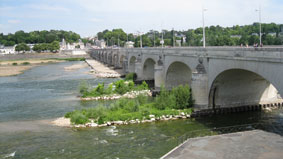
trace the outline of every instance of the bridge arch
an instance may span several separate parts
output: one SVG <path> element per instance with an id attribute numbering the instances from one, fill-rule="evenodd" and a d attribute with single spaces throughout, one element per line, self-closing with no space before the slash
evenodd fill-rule
<path id="1" fill-rule="evenodd" d="M 135 67 L 136 59 L 138 59 L 134 56 L 131 56 L 129 61 L 129 65 L 128 69 L 129 67 L 129 72 L 132 73 L 136 72 L 135 71 Z"/>
<path id="2" fill-rule="evenodd" d="M 230 107 L 260 104 L 276 102 L 281 98 L 278 91 L 272 83 L 268 80 L 258 73 L 245 69 L 235 68 L 227 69 L 217 74 L 210 85 L 209 98 L 209 105 L 211 108 Z"/>
<path id="3" fill-rule="evenodd" d="M 152 58 L 147 58 L 143 64 L 143 79 L 146 80 L 154 80 L 154 67 L 156 63 Z"/>
<path id="4" fill-rule="evenodd" d="M 188 65 L 184 63 L 179 61 L 176 61 L 171 63 L 166 71 L 165 84 L 166 88 L 170 89 L 179 85 L 184 85 L 186 84 L 191 85 L 192 74 L 192 70 L 191 69 Z"/>

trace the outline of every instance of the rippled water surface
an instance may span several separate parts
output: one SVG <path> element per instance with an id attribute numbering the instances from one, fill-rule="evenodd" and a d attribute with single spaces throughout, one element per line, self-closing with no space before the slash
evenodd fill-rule
<path id="1" fill-rule="evenodd" d="M 283 110 L 276 110 L 271 113 L 257 112 L 250 112 L 238 114 L 233 114 L 192 119 L 161 122 L 142 124 L 106 127 L 102 128 L 76 129 L 58 127 L 50 125 L 50 121 L 54 120 L 55 118 L 63 116 L 66 112 L 87 107 L 96 107 L 100 102 L 82 102 L 77 99 L 79 83 L 84 80 L 94 85 L 100 82 L 110 83 L 116 79 L 99 79 L 87 74 L 88 68 L 81 69 L 74 71 L 65 71 L 64 67 L 83 62 L 66 62 L 37 67 L 27 71 L 23 74 L 17 76 L 7 77 L 0 77 L 0 158 L 5 158 L 12 156 L 11 158 L 26 158 L 30 159 L 47 158 L 117 158 L 121 159 L 136 158 L 146 159 L 149 158 L 159 158 L 173 148 L 179 143 L 182 136 L 193 137 L 221 133 L 223 128 L 219 129 L 213 129 L 216 128 L 254 123 L 261 123 L 261 129 L 283 135 Z M 252 126 L 243 126 L 240 128 L 225 128 L 225 132 L 243 131 L 242 127 L 250 130 Z"/>

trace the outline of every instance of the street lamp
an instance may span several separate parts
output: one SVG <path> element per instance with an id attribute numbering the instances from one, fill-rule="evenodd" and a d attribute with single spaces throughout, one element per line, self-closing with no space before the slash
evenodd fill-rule
<path id="1" fill-rule="evenodd" d="M 163 34 L 163 30 L 161 31 L 162 35 L 162 40 L 160 42 L 162 45 L 162 49 L 164 46 L 164 41 Z"/>
<path id="2" fill-rule="evenodd" d="M 153 39 L 154 45 L 155 48 L 155 31 L 153 29 L 154 37 Z"/>
<path id="3" fill-rule="evenodd" d="M 260 42 L 260 46 L 262 46 L 262 36 L 261 29 L 262 31 L 261 26 L 261 6 L 258 7 L 260 8 L 255 10 L 258 12 L 259 12 L 259 30 Z"/>
<path id="4" fill-rule="evenodd" d="M 142 48 L 142 32 L 137 31 L 139 32 L 138 33 L 140 36 L 140 48 Z"/>
<path id="5" fill-rule="evenodd" d="M 173 36 L 173 47 L 175 47 L 175 41 L 174 28 L 172 28 Z"/>
<path id="6" fill-rule="evenodd" d="M 202 15 L 203 29 L 203 45 L 204 49 L 206 46 L 205 33 L 205 27 L 204 16 L 204 12 L 208 10 L 204 8 L 202 8 Z"/>

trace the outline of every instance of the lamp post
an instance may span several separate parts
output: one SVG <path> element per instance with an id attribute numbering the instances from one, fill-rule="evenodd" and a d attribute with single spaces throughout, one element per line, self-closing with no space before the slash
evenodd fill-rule
<path id="1" fill-rule="evenodd" d="M 162 33 L 162 39 L 160 43 L 162 44 L 162 49 L 164 47 L 164 43 L 163 34 L 163 30 L 161 31 Z"/>
<path id="2" fill-rule="evenodd" d="M 153 41 L 154 43 L 154 48 L 155 46 L 155 31 L 153 31 L 154 35 Z"/>
<path id="3" fill-rule="evenodd" d="M 205 25 L 204 16 L 204 12 L 208 10 L 204 8 L 202 8 L 202 15 L 203 29 L 203 48 L 207 47 L 206 46 L 205 33 Z"/>
<path id="4" fill-rule="evenodd" d="M 139 32 L 138 33 L 140 36 L 140 48 L 142 48 L 142 32 L 137 31 Z"/>
<path id="5" fill-rule="evenodd" d="M 261 29 L 262 31 L 261 26 L 261 6 L 258 7 L 260 8 L 255 10 L 259 13 L 259 32 L 260 42 L 260 46 L 262 46 L 262 34 Z"/>
<path id="6" fill-rule="evenodd" d="M 173 47 L 175 47 L 175 41 L 174 28 L 172 28 L 173 38 Z"/>

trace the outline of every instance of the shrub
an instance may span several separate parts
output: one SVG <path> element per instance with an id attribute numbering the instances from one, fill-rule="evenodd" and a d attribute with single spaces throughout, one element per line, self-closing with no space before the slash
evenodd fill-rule
<path id="1" fill-rule="evenodd" d="M 115 92 L 119 94 L 125 94 L 128 90 L 128 89 L 127 85 L 126 85 L 124 80 L 121 80 L 117 81 L 114 83 L 115 87 Z"/>
<path id="2" fill-rule="evenodd" d="M 189 103 L 191 95 L 190 88 L 188 85 L 182 86 L 184 85 L 181 85 L 177 87 L 172 89 L 172 93 L 173 93 L 176 99 L 176 104 L 174 108 L 177 109 L 183 109 L 188 108 L 190 103 Z"/>
<path id="3" fill-rule="evenodd" d="M 141 85 L 138 85 L 137 90 L 148 90 L 149 89 L 148 85 L 144 80 Z"/>
<path id="4" fill-rule="evenodd" d="M 113 84 L 109 84 L 106 90 L 105 89 L 105 94 L 112 94 L 113 92 Z"/>
<path id="5" fill-rule="evenodd" d="M 13 67 L 14 66 L 18 65 L 18 63 L 12 63 Z"/>
<path id="6" fill-rule="evenodd" d="M 79 111 L 75 111 L 71 116 L 71 122 L 77 124 L 84 124 L 88 122 L 88 118 L 81 112 Z"/>
<path id="7" fill-rule="evenodd" d="M 125 78 L 126 81 L 132 80 L 132 81 L 136 80 L 137 76 L 136 73 L 128 73 Z"/>
<path id="8" fill-rule="evenodd" d="M 103 95 L 104 93 L 104 83 L 100 84 L 99 82 L 98 86 L 93 90 L 99 95 Z"/>
<path id="9" fill-rule="evenodd" d="M 22 65 L 29 65 L 31 63 L 27 62 L 23 62 Z"/>
<path id="10" fill-rule="evenodd" d="M 128 112 L 137 112 L 138 110 L 139 105 L 133 100 L 127 100 L 127 102 L 125 106 L 124 105 L 124 110 L 126 110 Z"/>
<path id="11" fill-rule="evenodd" d="M 134 90 L 135 86 L 134 82 L 133 81 L 129 81 L 128 84 L 128 91 L 130 91 Z"/>
<path id="12" fill-rule="evenodd" d="M 88 91 L 88 87 L 89 87 L 86 81 L 82 81 L 80 84 L 79 89 L 79 91 L 82 97 L 86 97 L 89 93 Z"/>
<path id="13" fill-rule="evenodd" d="M 161 87 L 160 95 L 158 95 L 155 99 L 155 106 L 157 109 L 164 110 L 166 108 L 174 108 L 174 107 L 176 104 L 176 99 L 174 95 L 167 90 L 166 90 L 164 86 Z"/>

